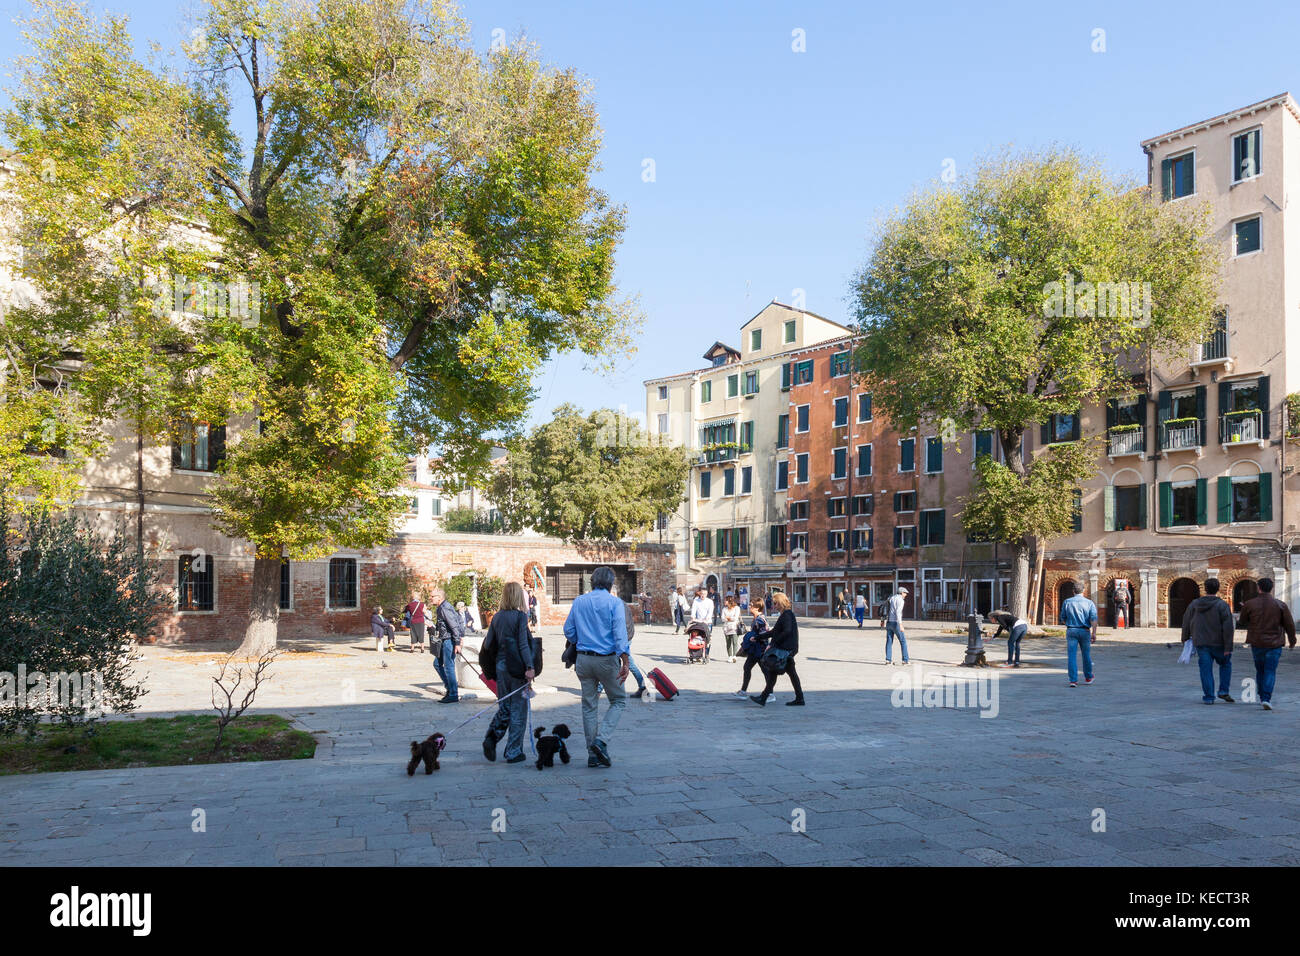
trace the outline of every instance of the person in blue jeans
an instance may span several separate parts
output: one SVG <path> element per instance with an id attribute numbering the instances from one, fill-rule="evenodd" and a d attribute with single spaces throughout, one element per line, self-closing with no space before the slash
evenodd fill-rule
<path id="1" fill-rule="evenodd" d="M 1273 710 L 1272 698 L 1278 665 L 1285 644 L 1294 649 L 1298 641 L 1294 620 L 1288 606 L 1273 596 L 1274 584 L 1273 579 L 1263 578 L 1258 581 L 1259 595 L 1243 605 L 1238 626 L 1247 630 L 1246 644 L 1251 650 L 1256 671 L 1257 690 L 1262 709 Z"/>
<path id="2" fill-rule="evenodd" d="M 1218 596 L 1220 582 L 1213 577 L 1205 581 L 1206 594 L 1198 598 L 1188 606 L 1182 622 L 1182 635 L 1184 640 L 1191 639 L 1197 654 L 1204 704 L 1215 704 L 1213 666 L 1219 664 L 1219 699 L 1227 703 L 1235 703 L 1230 693 L 1231 682 L 1234 621 L 1229 605 Z"/>
<path id="3" fill-rule="evenodd" d="M 435 607 L 435 625 L 434 638 L 438 645 L 438 652 L 434 663 L 435 669 L 447 689 L 446 695 L 440 699 L 439 703 L 454 703 L 459 701 L 455 657 L 465 634 L 464 620 L 446 599 L 445 592 L 436 588 L 430 595 L 430 601 Z"/>
<path id="4" fill-rule="evenodd" d="M 1065 582 L 1062 591 L 1068 597 L 1062 604 L 1058 621 L 1067 628 L 1067 668 L 1070 687 L 1077 687 L 1079 673 L 1076 658 L 1082 657 L 1085 684 L 1090 684 L 1095 680 L 1091 655 L 1091 643 L 1095 640 L 1098 621 L 1098 611 L 1094 602 L 1078 593 L 1074 582 Z"/>
<path id="5" fill-rule="evenodd" d="M 910 663 L 908 648 L 902 622 L 905 611 L 905 603 L 908 589 L 900 587 L 897 593 L 890 597 L 885 603 L 885 612 L 887 616 L 885 659 L 887 665 L 892 664 L 892 645 L 893 637 L 897 635 L 900 645 L 903 664 Z"/>
<path id="6" fill-rule="evenodd" d="M 495 761 L 497 745 L 502 738 L 507 739 L 504 756 L 507 763 L 518 763 L 526 759 L 523 749 L 528 717 L 527 691 L 519 690 L 535 677 L 534 662 L 523 587 L 517 582 L 511 581 L 504 586 L 500 610 L 493 616 L 484 642 L 495 645 L 497 656 L 496 677 L 499 702 L 497 712 L 487 730 L 483 743 L 483 755 L 490 761 Z"/>

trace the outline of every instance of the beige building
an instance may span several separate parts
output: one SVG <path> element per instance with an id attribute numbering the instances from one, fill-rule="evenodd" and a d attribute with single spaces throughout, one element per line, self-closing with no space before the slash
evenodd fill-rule
<path id="1" fill-rule="evenodd" d="M 789 399 L 781 384 L 790 352 L 846 335 L 849 329 L 826 318 L 773 301 L 741 326 L 739 349 L 717 342 L 703 355 L 709 365 L 693 371 L 645 381 L 647 424 L 651 432 L 697 451 L 683 504 L 674 514 L 665 517 L 650 538 L 676 547 L 678 583 L 689 587 L 713 583 L 723 592 L 777 579 L 784 574 L 786 561 L 786 490 L 790 481 L 775 453 L 781 428 L 788 428 Z"/>

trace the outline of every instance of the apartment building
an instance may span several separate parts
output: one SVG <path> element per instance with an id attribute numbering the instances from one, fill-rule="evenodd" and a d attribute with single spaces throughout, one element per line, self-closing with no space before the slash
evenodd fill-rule
<path id="1" fill-rule="evenodd" d="M 815 314 L 773 301 L 740 327 L 740 348 L 716 342 L 704 353 L 705 366 L 692 371 L 645 381 L 647 422 L 652 431 L 697 452 L 682 505 L 673 515 L 665 515 L 648 539 L 674 544 L 677 556 L 677 584 L 689 587 L 709 583 L 724 591 L 748 587 L 753 594 L 783 581 L 788 553 L 785 501 L 789 475 L 775 453 L 783 435 L 789 402 L 780 377 L 790 352 L 847 334 L 848 328 Z"/>
<path id="2" fill-rule="evenodd" d="M 1208 577 L 1217 575 L 1234 610 L 1256 593 L 1258 577 L 1274 578 L 1278 595 L 1295 603 L 1296 560 L 1290 552 L 1297 533 L 1292 501 L 1296 488 L 1286 398 L 1300 384 L 1300 329 L 1300 219 L 1287 213 L 1292 188 L 1300 187 L 1300 108 L 1288 93 L 1148 139 L 1141 144 L 1148 158 L 1149 184 L 1155 201 L 1209 207 L 1224 259 L 1218 329 L 1207 341 L 1183 354 L 1149 356 L 1144 367 L 1137 367 L 1131 392 L 1044 425 L 1040 442 L 1105 431 L 1106 451 L 1099 477 L 1081 491 L 1081 519 L 1075 534 L 1053 542 L 1046 556 L 1044 603 L 1050 618 L 1065 582 L 1071 580 L 1096 599 L 1106 618 L 1112 618 L 1115 581 L 1126 580 L 1133 595 L 1133 620 L 1145 626 L 1176 626 Z"/>

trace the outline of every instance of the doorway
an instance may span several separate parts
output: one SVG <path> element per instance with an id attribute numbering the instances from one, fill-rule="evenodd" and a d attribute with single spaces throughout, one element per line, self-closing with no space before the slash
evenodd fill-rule
<path id="1" fill-rule="evenodd" d="M 1179 578 L 1172 582 L 1169 588 L 1168 615 L 1167 627 L 1181 629 L 1183 620 L 1189 605 L 1199 597 L 1201 593 L 1200 586 L 1191 578 Z"/>
<path id="2" fill-rule="evenodd" d="M 993 589 L 994 582 L 990 580 L 976 580 L 971 582 L 972 586 L 972 599 L 974 612 L 986 617 L 993 609 Z"/>
<path id="3" fill-rule="evenodd" d="M 1232 593 L 1232 609 L 1235 614 L 1240 614 L 1244 603 L 1259 595 L 1258 583 L 1252 579 L 1244 579 L 1239 581 L 1234 585 Z"/>

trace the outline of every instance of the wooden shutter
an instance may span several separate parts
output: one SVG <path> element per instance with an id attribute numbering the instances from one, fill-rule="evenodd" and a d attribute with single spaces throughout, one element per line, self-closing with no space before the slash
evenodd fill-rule
<path id="1" fill-rule="evenodd" d="M 1161 161 L 1161 195 L 1163 201 L 1167 201 L 1173 198 L 1173 184 L 1172 159 L 1165 159 Z"/>
<path id="2" fill-rule="evenodd" d="M 226 425 L 209 427 L 209 454 L 208 465 L 209 469 L 215 471 L 220 463 L 224 460 L 226 452 Z"/>
<path id="3" fill-rule="evenodd" d="M 1105 427 L 1108 429 L 1115 427 L 1118 422 L 1117 416 L 1118 414 L 1118 399 L 1108 399 L 1105 404 Z"/>
<path id="4" fill-rule="evenodd" d="M 1161 390 L 1157 396 L 1157 425 L 1161 425 L 1168 420 L 1171 414 L 1171 394 L 1169 390 Z"/>
<path id="5" fill-rule="evenodd" d="M 179 430 L 173 432 L 171 447 L 171 462 L 173 469 L 178 469 L 182 467 L 181 460 L 181 440 Z M 173 425 L 174 429 L 178 426 Z"/>
<path id="6" fill-rule="evenodd" d="M 1045 447 L 1052 443 L 1052 420 L 1051 418 L 1040 426 L 1040 447 Z"/>
<path id="7" fill-rule="evenodd" d="M 867 528 L 867 549 L 869 550 L 873 549 L 874 543 L 874 528 Z"/>
<path id="8" fill-rule="evenodd" d="M 1218 414 L 1221 418 L 1230 411 L 1231 391 L 1231 387 L 1230 383 L 1224 382 L 1220 382 L 1218 386 Z"/>
<path id="9" fill-rule="evenodd" d="M 1078 441 L 1081 436 L 1081 410 L 1075 412 L 1072 417 L 1072 425 L 1070 437 L 1070 441 Z"/>
<path id="10" fill-rule="evenodd" d="M 1172 486 L 1170 482 L 1160 482 L 1158 487 L 1159 499 L 1159 527 L 1164 528 L 1171 526 L 1172 516 Z"/>
<path id="11" fill-rule="evenodd" d="M 1273 506 L 1271 486 L 1271 473 L 1263 472 L 1259 476 L 1259 484 L 1261 519 L 1265 521 L 1271 521 L 1273 517 Z"/>
<path id="12" fill-rule="evenodd" d="M 1104 502 L 1104 530 L 1108 532 L 1118 531 L 1116 515 L 1116 491 L 1114 485 L 1107 485 L 1104 490 L 1103 500 Z"/>
<path id="13" fill-rule="evenodd" d="M 1207 390 L 1205 386 L 1197 386 L 1195 394 L 1196 408 L 1196 415 L 1200 423 L 1200 434 L 1198 444 L 1204 445 L 1207 441 L 1206 432 L 1206 406 Z"/>
<path id="14" fill-rule="evenodd" d="M 783 391 L 788 390 L 791 386 L 791 362 L 787 362 L 782 364 L 782 372 L 781 387 Z"/>
<path id="15" fill-rule="evenodd" d="M 1205 526 L 1207 523 L 1208 493 L 1207 481 L 1204 477 L 1197 480 L 1196 488 L 1197 492 L 1197 526 Z"/>
<path id="16" fill-rule="evenodd" d="M 931 512 L 931 536 L 930 543 L 942 545 L 946 543 L 946 510 L 940 509 L 941 510 Z"/>
<path id="17" fill-rule="evenodd" d="M 1148 529 L 1148 494 L 1146 490 L 1147 485 L 1143 482 L 1139 487 L 1139 527 L 1143 530 Z"/>
<path id="18" fill-rule="evenodd" d="M 1258 382 L 1258 391 L 1259 407 L 1261 411 L 1262 433 L 1261 437 L 1266 439 L 1270 437 L 1271 404 L 1270 397 L 1269 376 L 1262 376 Z"/>
<path id="19" fill-rule="evenodd" d="M 1147 407 L 1148 401 L 1147 396 L 1144 394 L 1138 397 L 1138 419 L 1143 431 L 1143 445 L 1142 450 L 1144 454 L 1149 453 L 1150 449 L 1150 431 L 1147 427 Z"/>
<path id="20" fill-rule="evenodd" d="M 1231 522 L 1232 482 L 1231 478 L 1227 476 L 1218 476 L 1217 481 L 1217 508 L 1216 521 L 1221 524 L 1227 524 Z"/>

